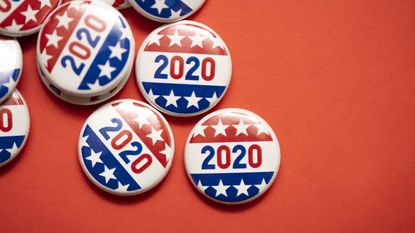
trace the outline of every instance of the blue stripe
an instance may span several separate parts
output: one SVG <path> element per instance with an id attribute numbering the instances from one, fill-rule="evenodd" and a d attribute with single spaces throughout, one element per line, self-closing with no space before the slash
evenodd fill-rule
<path id="1" fill-rule="evenodd" d="M 2 86 L 7 83 L 12 79 L 13 79 L 16 83 L 20 73 L 20 69 L 15 69 L 13 70 L 2 72 L 0 72 L 0 98 L 2 98 L 7 95 L 11 91 L 6 86 Z"/>
<path id="2" fill-rule="evenodd" d="M 191 174 L 191 178 L 196 186 L 197 186 L 200 180 L 203 186 L 209 186 L 205 191 L 206 194 L 212 198 L 215 199 L 226 202 L 239 202 L 244 201 L 251 198 L 255 196 L 259 193 L 259 189 L 255 185 L 261 184 L 263 178 L 267 184 L 270 182 L 273 176 L 274 172 L 254 172 L 250 173 L 229 173 L 207 174 Z M 249 197 L 243 194 L 237 196 L 237 189 L 231 185 L 240 185 L 242 178 L 246 185 L 252 185 L 248 190 Z M 224 185 L 230 186 L 227 190 L 227 197 L 224 195 L 220 195 L 216 197 L 216 190 L 212 186 L 218 186 L 220 179 Z"/>
<path id="3" fill-rule="evenodd" d="M 19 149 L 20 148 L 25 138 L 24 134 L 20 136 L 1 136 L 0 139 L 0 164 L 1 164 L 10 159 L 11 155 L 11 153 L 5 149 L 11 149 L 15 143 Z"/>
<path id="4" fill-rule="evenodd" d="M 156 104 L 166 110 L 177 113 L 185 114 L 189 114 L 198 112 L 202 111 L 206 109 L 210 106 L 210 102 L 205 98 L 211 98 L 215 92 L 219 99 L 224 93 L 226 86 L 217 86 L 182 84 L 172 84 L 162 83 L 146 82 L 142 82 L 147 95 L 151 89 L 154 95 L 161 95 L 168 96 L 172 89 L 176 96 L 184 96 L 177 100 L 177 108 L 173 105 L 166 106 L 167 100 L 161 97 L 156 99 Z M 195 92 L 195 96 L 203 98 L 198 103 L 200 108 L 197 108 L 194 106 L 187 108 L 188 102 L 184 97 L 188 97 L 192 95 L 193 92 Z"/>
<path id="5" fill-rule="evenodd" d="M 87 142 L 90 147 L 83 146 L 81 151 L 84 164 L 89 172 L 94 178 L 97 181 L 104 186 L 110 189 L 114 190 L 118 188 L 118 181 L 123 185 L 129 184 L 128 191 L 133 191 L 141 189 L 140 185 L 135 181 L 118 161 L 112 153 L 108 149 L 91 128 L 88 124 L 83 133 L 83 137 L 88 136 Z M 106 182 L 104 177 L 99 175 L 104 171 L 104 163 L 107 168 L 111 169 L 116 168 L 114 174 L 117 180 L 110 179 L 108 183 Z M 92 167 L 92 162 L 86 159 L 88 157 L 91 155 L 91 149 L 96 153 L 102 152 L 100 158 L 103 163 L 96 163 L 94 167 Z"/>
<path id="6" fill-rule="evenodd" d="M 148 13 L 154 16 L 156 16 L 162 18 L 166 18 L 166 19 L 171 17 L 171 11 L 172 9 L 175 13 L 181 10 L 180 15 L 181 16 L 187 15 L 193 11 L 193 9 L 191 8 L 182 1 L 180 0 L 165 0 L 165 4 L 170 8 L 163 8 L 160 14 L 156 8 L 151 7 L 155 4 L 155 0 L 145 0 L 144 2 L 141 0 L 135 0 L 136 3 L 144 10 Z"/>
<path id="7" fill-rule="evenodd" d="M 119 17 L 120 22 L 119 22 L 114 25 L 99 51 L 93 62 L 82 81 L 78 89 L 83 90 L 90 90 L 88 84 L 95 84 L 98 77 L 100 86 L 105 86 L 113 80 L 125 69 L 128 58 L 130 53 L 131 41 L 127 38 L 120 40 L 122 33 L 120 28 L 126 28 L 126 23 Z M 98 65 L 105 65 L 109 59 L 110 65 L 116 69 L 111 74 L 111 78 L 104 76 L 99 79 L 100 70 L 101 71 Z M 121 47 L 127 50 L 122 54 L 121 62 L 116 56 L 110 59 L 111 51 L 108 46 L 114 46 L 118 44 L 119 42 Z M 123 78 L 122 76 L 117 78 Z"/>

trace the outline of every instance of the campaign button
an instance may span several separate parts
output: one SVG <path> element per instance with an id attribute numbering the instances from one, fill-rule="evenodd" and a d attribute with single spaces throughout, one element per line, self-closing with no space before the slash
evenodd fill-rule
<path id="1" fill-rule="evenodd" d="M 130 71 L 134 54 L 134 39 L 130 28 L 126 20 L 117 10 L 105 3 L 98 1 L 71 1 L 59 7 L 46 21 L 39 34 L 37 46 L 38 62 L 44 74 L 52 84 L 61 90 L 73 96 L 88 97 L 105 94 L 120 84 Z"/>
<path id="2" fill-rule="evenodd" d="M 205 0 L 129 0 L 132 6 L 140 13 L 144 16 L 155 21 L 164 22 L 174 22 L 188 17 L 201 8 L 205 2 Z"/>
<path id="3" fill-rule="evenodd" d="M 163 26 L 155 30 L 145 39 L 139 51 L 136 62 L 136 77 L 139 88 L 145 98 L 155 107 L 162 112 L 174 116 L 192 116 L 204 113 L 216 105 L 224 95 L 230 83 L 232 72 L 232 63 L 230 54 L 224 42 L 213 30 L 202 24 L 191 21 L 183 21 Z"/>
<path id="4" fill-rule="evenodd" d="M 0 166 L 5 165 L 16 157 L 24 146 L 27 139 L 29 133 L 30 123 L 30 118 L 28 108 L 21 94 L 20 94 L 16 88 L 13 93 L 0 105 Z"/>
<path id="5" fill-rule="evenodd" d="M 174 154 L 174 141 L 172 132 L 169 125 L 162 115 L 149 105 L 139 101 L 125 99 L 114 101 L 103 106 L 97 110 L 88 118 L 81 131 L 79 142 L 79 157 L 82 168 L 89 179 L 100 188 L 110 193 L 123 196 L 140 194 L 151 189 L 161 182 L 168 172 L 171 166 Z"/>
<path id="6" fill-rule="evenodd" d="M 185 165 L 188 176 L 196 189 L 205 196 L 220 203 L 229 204 L 238 204 L 251 201 L 260 196 L 268 189 L 273 182 L 277 174 L 280 162 L 280 150 L 277 138 L 271 127 L 261 118 L 252 112 L 240 109 L 222 109 L 214 112 L 206 116 L 198 122 L 191 132 L 187 140 L 185 147 Z"/>
<path id="7" fill-rule="evenodd" d="M 0 4 L 0 34 L 11 36 L 24 36 L 33 34 L 39 31 L 41 26 L 50 13 L 54 11 L 60 4 L 60 0 L 2 0 Z"/>
<path id="8" fill-rule="evenodd" d="M 14 90 L 20 78 L 22 70 L 22 66 L 23 60 L 21 48 L 17 40 L 0 36 L 0 103 L 4 101 Z"/>

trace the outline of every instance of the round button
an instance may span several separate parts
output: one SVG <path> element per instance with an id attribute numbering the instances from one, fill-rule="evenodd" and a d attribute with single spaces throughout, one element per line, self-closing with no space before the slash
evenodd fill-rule
<path id="1" fill-rule="evenodd" d="M 45 19 L 49 16 L 48 15 L 56 9 L 60 3 L 60 0 L 3 0 L 0 7 L 0 34 L 11 36 L 24 36 L 33 34 L 38 32 Z"/>
<path id="2" fill-rule="evenodd" d="M 142 193 L 151 189 L 161 182 L 170 169 L 174 154 L 174 139 L 169 125 L 162 115 L 150 106 L 144 103 L 133 100 L 117 100 L 103 106 L 93 113 L 87 120 L 81 132 L 79 140 L 79 158 L 83 169 L 87 176 L 92 182 L 105 191 L 117 195 L 134 195 Z"/>
<path id="3" fill-rule="evenodd" d="M 13 91 L 19 81 L 21 75 L 22 69 L 22 65 L 23 61 L 22 52 L 19 44 L 17 40 L 0 36 L 0 97 L 0 103 L 4 101 Z"/>
<path id="4" fill-rule="evenodd" d="M 24 146 L 27 139 L 29 133 L 30 123 L 30 118 L 28 109 L 26 104 L 23 98 L 16 88 L 13 93 L 0 106 L 0 166 L 6 164 L 16 157 Z"/>
<path id="5" fill-rule="evenodd" d="M 73 1 L 62 5 L 47 19 L 39 34 L 37 46 L 37 54 L 40 67 L 48 81 L 61 90 L 73 96 L 84 97 L 90 97 L 105 94 L 119 85 L 128 74 L 130 68 L 130 60 L 134 60 L 134 39 L 130 28 L 126 20 L 117 10 L 105 3 L 98 1 Z"/>
<path id="6" fill-rule="evenodd" d="M 73 96 L 66 93 L 59 89 L 48 81 L 48 80 L 44 75 L 39 67 L 38 68 L 39 75 L 44 84 L 51 93 L 60 99 L 66 102 L 77 105 L 93 105 L 101 103 L 106 101 L 114 96 L 124 87 L 128 80 L 128 76 L 123 80 L 121 84 L 120 84 L 112 90 L 111 89 L 108 93 L 96 96 L 88 97 L 83 97 Z"/>
<path id="7" fill-rule="evenodd" d="M 164 113 L 174 116 L 192 116 L 204 113 L 216 105 L 224 95 L 231 80 L 232 68 L 231 56 L 224 42 L 213 30 L 202 24 L 191 21 L 183 21 L 176 23 L 160 27 L 151 33 L 145 40 L 141 46 L 136 62 L 136 72 L 137 82 L 141 92 L 148 101 L 156 108 Z"/>
<path id="8" fill-rule="evenodd" d="M 140 13 L 144 16 L 152 20 L 162 22 L 174 22 L 188 17 L 202 7 L 205 1 L 206 0 L 129 0 L 132 6 Z"/>
<path id="9" fill-rule="evenodd" d="M 185 149 L 185 165 L 187 173 L 192 183 L 196 188 L 200 192 L 205 196 L 220 203 L 229 204 L 237 204 L 251 201 L 263 194 L 270 186 L 273 182 L 277 174 L 280 162 L 280 153 L 279 144 L 276 136 L 272 129 L 262 118 L 251 112 L 240 109 L 224 109 L 211 113 L 198 122 L 188 137 Z"/>

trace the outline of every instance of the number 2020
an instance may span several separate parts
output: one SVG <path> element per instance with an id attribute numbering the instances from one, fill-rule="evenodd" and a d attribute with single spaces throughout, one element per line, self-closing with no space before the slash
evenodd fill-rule
<path id="1" fill-rule="evenodd" d="M 111 121 L 116 125 L 114 126 L 105 127 L 99 130 L 99 131 L 107 141 L 110 139 L 108 132 L 116 132 L 121 131 L 117 135 L 112 138 L 111 143 L 112 149 L 119 150 L 123 149 L 127 145 L 129 144 L 136 149 L 134 150 L 128 150 L 120 152 L 119 155 L 126 164 L 130 163 L 128 156 L 139 156 L 135 160 L 131 165 L 131 169 L 134 173 L 139 174 L 146 170 L 152 163 L 152 157 L 148 154 L 141 154 L 143 148 L 141 143 L 135 141 L 131 142 L 133 138 L 132 133 L 128 130 L 124 130 L 120 131 L 122 128 L 122 124 L 123 124 L 121 120 L 117 118 L 113 118 Z"/>
<path id="2" fill-rule="evenodd" d="M 161 64 L 155 72 L 154 78 L 159 79 L 166 79 L 170 76 L 174 79 L 180 79 L 184 76 L 185 70 L 185 63 L 184 59 L 180 56 L 176 56 L 172 57 L 170 61 L 168 57 L 164 55 L 160 55 L 155 58 L 155 62 Z M 185 80 L 191 80 L 195 81 L 199 80 L 199 76 L 194 74 L 201 66 L 201 71 L 200 71 L 202 79 L 206 81 L 210 81 L 215 78 L 215 74 L 216 64 L 214 59 L 209 57 L 204 58 L 201 63 L 196 56 L 192 56 L 187 58 L 186 65 L 191 65 L 186 70 Z M 170 63 L 169 75 L 164 73 L 163 73 L 166 68 Z"/>
<path id="3" fill-rule="evenodd" d="M 76 36 L 79 41 L 73 41 L 69 46 L 69 51 L 73 56 L 69 55 L 64 56 L 61 60 L 61 65 L 66 68 L 68 64 L 69 64 L 74 72 L 79 76 L 85 67 L 84 62 L 78 65 L 75 61 L 74 56 L 78 58 L 82 60 L 86 60 L 91 56 L 91 52 L 90 48 L 80 42 L 85 38 L 91 48 L 95 48 L 99 41 L 101 37 L 99 36 L 93 37 L 88 29 L 84 28 L 80 28 L 76 33 Z M 84 22 L 87 27 L 96 32 L 99 33 L 103 32 L 106 28 L 106 22 L 103 20 L 93 15 L 89 15 L 85 17 Z"/>
<path id="4" fill-rule="evenodd" d="M 242 145 L 236 145 L 232 148 L 232 152 L 228 146 L 224 145 L 218 147 L 216 152 L 213 147 L 208 145 L 203 147 L 201 150 L 201 154 L 207 154 L 207 156 L 204 160 L 202 164 L 202 169 L 215 169 L 216 165 L 210 163 L 216 153 L 216 164 L 222 169 L 226 169 L 230 167 L 232 162 L 233 162 L 232 168 L 236 169 L 240 169 L 247 168 L 247 164 L 242 162 L 242 160 L 248 153 L 248 165 L 253 168 L 258 168 L 262 163 L 262 149 L 258 144 L 253 144 L 247 149 Z M 237 154 L 236 160 L 232 161 L 231 153 Z"/>
<path id="5" fill-rule="evenodd" d="M 12 129 L 13 125 L 12 113 L 11 110 L 7 109 L 8 108 L 4 108 L 0 110 L 0 131 L 4 132 L 8 132 Z"/>

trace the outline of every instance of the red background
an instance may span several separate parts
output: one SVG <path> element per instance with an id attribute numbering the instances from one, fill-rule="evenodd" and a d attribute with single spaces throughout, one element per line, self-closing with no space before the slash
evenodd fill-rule
<path id="1" fill-rule="evenodd" d="M 215 109 L 230 107 L 246 108 L 260 115 L 271 124 L 280 139 L 282 159 L 280 172 L 273 186 L 263 197 L 252 203 L 236 207 L 223 206 L 210 202 L 197 193 L 186 177 L 183 162 L 183 146 L 188 133 L 199 118 L 183 119 L 167 117 L 173 129 L 177 147 L 172 169 L 162 184 L 147 194 L 130 198 L 115 197 L 98 190 L 84 175 L 78 162 L 77 139 L 84 120 L 98 107 L 80 107 L 64 103 L 48 92 L 37 75 L 35 64 L 35 35 L 20 39 L 24 53 L 24 72 L 18 88 L 29 104 L 31 116 L 31 132 L 27 145 L 15 161 L 0 169 L 0 232 L 278 232 L 415 232 L 415 110 L 415 2 L 411 0 L 355 0 L 341 1 L 319 0 L 262 0 L 252 1 L 230 0 L 208 0 L 205 6 L 189 19 L 205 23 L 221 35 L 227 43 L 233 59 L 233 79 L 227 95 Z M 140 16 L 131 8 L 124 12 L 134 31 L 137 48 L 148 33 L 159 25 Z M 143 100 L 136 85 L 135 78 L 132 74 L 129 82 L 116 98 L 131 98 Z"/>

